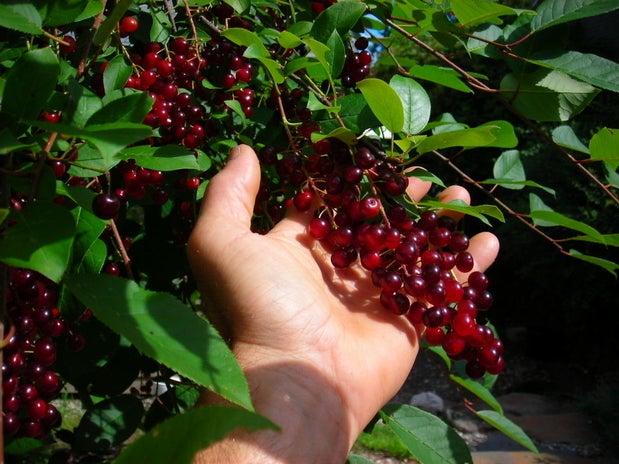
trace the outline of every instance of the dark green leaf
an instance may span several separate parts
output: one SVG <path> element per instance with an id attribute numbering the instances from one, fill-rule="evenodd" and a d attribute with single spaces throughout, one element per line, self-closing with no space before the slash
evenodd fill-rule
<path id="1" fill-rule="evenodd" d="M 106 362 L 103 366 L 98 367 L 91 375 L 91 382 L 90 395 L 107 396 L 119 395 L 132 385 L 139 374 L 141 357 L 135 348 L 128 346 L 120 346 Z"/>
<path id="2" fill-rule="evenodd" d="M 175 145 L 169 145 L 158 147 L 153 147 L 149 145 L 141 145 L 125 149 L 117 155 L 118 159 L 126 160 L 133 159 L 139 166 L 151 169 L 165 171 L 170 171 L 186 169 L 200 170 L 200 167 L 193 152 L 184 147 Z"/>
<path id="3" fill-rule="evenodd" d="M 235 113 L 240 117 L 243 124 L 245 125 L 246 123 L 246 117 L 244 113 L 240 103 L 236 100 L 227 100 L 223 103 L 227 106 Z"/>
<path id="4" fill-rule="evenodd" d="M 489 424 L 497 429 L 516 442 L 533 452 L 538 453 L 538 451 L 535 445 L 522 429 L 504 416 L 494 411 L 484 410 L 482 411 L 476 411 L 476 415 Z"/>
<path id="5" fill-rule="evenodd" d="M 406 175 L 410 177 L 414 177 L 424 181 L 433 183 L 438 185 L 446 189 L 446 187 L 442 180 L 435 175 L 421 167 L 416 167 L 411 170 L 406 172 Z"/>
<path id="6" fill-rule="evenodd" d="M 584 153 L 589 155 L 589 150 L 580 140 L 574 132 L 570 126 L 563 125 L 556 128 L 552 131 L 552 138 L 555 143 L 560 146 L 572 150 Z"/>
<path id="7" fill-rule="evenodd" d="M 251 0 L 224 0 L 224 2 L 231 6 L 236 12 L 240 14 L 247 10 L 250 6 L 251 4 Z"/>
<path id="8" fill-rule="evenodd" d="M 511 179 L 501 178 L 491 178 L 483 181 L 479 181 L 480 184 L 498 185 L 502 186 L 506 188 L 516 189 L 520 189 L 525 187 L 529 187 L 538 188 L 552 195 L 556 195 L 555 190 L 548 187 L 542 185 L 534 181 L 528 180 L 520 181 Z"/>
<path id="9" fill-rule="evenodd" d="M 141 123 L 146 115 L 152 107 L 153 103 L 153 99 L 145 92 L 141 92 L 128 95 L 112 101 L 104 106 L 93 114 L 88 120 L 86 124 L 87 126 L 117 122 L 124 122 Z"/>
<path id="10" fill-rule="evenodd" d="M 31 269 L 41 273 L 55 282 L 59 282 L 68 266 L 73 239 L 76 231 L 73 216 L 66 208 L 53 204 L 46 204 L 38 202 L 31 204 L 22 211 L 15 213 L 16 224 L 8 229 L 0 240 L 0 261 L 12 266 Z"/>
<path id="11" fill-rule="evenodd" d="M 136 397 L 129 395 L 122 395 L 99 402 L 84 415 L 75 431 L 75 439 L 73 446 L 80 451 L 103 452 L 124 442 L 135 432 L 141 421 L 144 412 L 142 402 Z"/>
<path id="12" fill-rule="evenodd" d="M 411 406 L 409 405 L 387 405 L 381 412 L 381 416 L 385 422 L 396 434 L 415 458 L 425 464 L 459 464 L 472 462 L 471 454 L 465 442 L 455 431 L 436 416 Z"/>
<path id="13" fill-rule="evenodd" d="M 97 111 L 102 108 L 103 105 L 100 98 L 93 92 L 87 88 L 79 84 L 73 78 L 68 85 L 68 103 L 66 108 L 63 112 L 64 121 L 68 124 L 81 128 L 84 127 L 89 118 Z"/>
<path id="14" fill-rule="evenodd" d="M 101 1 L 97 0 L 89 0 L 85 8 L 75 19 L 75 21 L 82 21 L 89 18 L 93 17 L 99 14 L 103 9 L 103 5 Z"/>
<path id="15" fill-rule="evenodd" d="M 186 464 L 192 463 L 197 452 L 206 448 L 213 443 L 220 440 L 236 428 L 241 427 L 248 431 L 253 431 L 266 428 L 275 428 L 271 422 L 261 416 L 244 410 L 214 406 L 196 408 L 181 415 L 175 416 L 159 425 L 127 447 L 114 462 L 114 464 Z"/>
<path id="16" fill-rule="evenodd" d="M 451 6 L 461 25 L 468 27 L 495 20 L 501 16 L 514 15 L 517 13 L 511 8 L 489 0 L 459 0 L 451 2 Z"/>
<path id="17" fill-rule="evenodd" d="M 391 79 L 389 84 L 396 92 L 402 100 L 404 115 L 404 122 L 402 131 L 407 134 L 415 134 L 421 131 L 425 127 L 429 120 L 431 111 L 431 103 L 428 95 L 422 86 L 412 79 L 398 75 L 394 75 Z"/>
<path id="18" fill-rule="evenodd" d="M 475 217 L 488 225 L 492 225 L 486 217 L 487 216 L 492 217 L 502 222 L 505 222 L 504 216 L 500 209 L 493 205 L 480 205 L 472 206 L 467 204 L 461 200 L 455 200 L 448 203 L 444 203 L 439 201 L 429 200 L 425 200 L 417 204 L 421 205 L 458 212 Z"/>
<path id="19" fill-rule="evenodd" d="M 599 243 L 604 243 L 604 238 L 596 229 L 582 222 L 570 218 L 560 213 L 553 211 L 534 210 L 530 212 L 532 218 L 539 221 L 540 220 L 544 222 L 544 224 L 538 224 L 546 227 L 559 226 L 571 229 L 580 232 L 593 238 L 599 241 Z"/>
<path id="20" fill-rule="evenodd" d="M 385 82 L 376 78 L 368 78 L 361 81 L 357 82 L 357 86 L 377 119 L 392 133 L 396 133 L 402 131 L 404 124 L 404 110 L 402 101 L 396 91 Z"/>
<path id="21" fill-rule="evenodd" d="M 73 22 L 85 9 L 88 3 L 88 0 L 49 0 L 46 2 L 47 12 L 44 22 L 45 26 L 59 26 Z"/>
<path id="22" fill-rule="evenodd" d="M 355 132 L 360 133 L 366 129 L 376 127 L 380 125 L 369 106 L 362 95 L 358 94 L 351 94 L 338 99 L 338 104 L 341 108 L 339 115 L 346 127 Z M 323 131 L 329 132 L 340 126 L 337 120 L 333 118 L 325 111 L 323 117 L 318 117 L 317 119 Z"/>
<path id="23" fill-rule="evenodd" d="M 316 19 L 311 30 L 311 35 L 320 42 L 326 43 L 335 29 L 341 35 L 346 34 L 356 23 L 366 10 L 366 6 L 361 2 L 352 0 L 346 1 L 338 2 L 325 9 Z"/>
<path id="24" fill-rule="evenodd" d="M 590 236 L 585 235 L 581 236 L 570 237 L 569 240 L 573 240 L 594 243 L 600 243 L 608 246 L 619 247 L 619 234 L 602 234 L 603 242 L 601 242 L 595 238 Z"/>
<path id="25" fill-rule="evenodd" d="M 546 0 L 536 9 L 537 15 L 531 20 L 531 30 L 537 31 L 560 24 L 606 13 L 619 8 L 619 3 L 615 0 Z"/>
<path id="26" fill-rule="evenodd" d="M 481 384 L 474 380 L 454 375 L 450 375 L 450 380 L 451 380 L 472 393 L 497 412 L 503 415 L 503 409 L 492 393 Z"/>
<path id="27" fill-rule="evenodd" d="M 8 128 L 3 128 L 5 129 L 0 130 L 0 155 L 5 155 L 12 152 L 29 148 L 32 145 L 25 144 L 20 142 L 11 132 Z"/>
<path id="28" fill-rule="evenodd" d="M 560 71 L 564 73 L 598 87 L 616 92 L 619 92 L 619 64 L 593 54 L 587 54 L 574 51 L 542 55 L 532 58 L 526 60 L 544 67 Z"/>
<path id="29" fill-rule="evenodd" d="M 444 349 L 440 346 L 432 346 L 428 345 L 426 349 L 427 349 L 432 352 L 440 358 L 445 364 L 445 365 L 449 371 L 450 370 L 452 365 L 452 363 L 451 359 L 447 354 Z"/>
<path id="30" fill-rule="evenodd" d="M 108 252 L 106 244 L 100 239 L 94 241 L 90 247 L 85 252 L 79 261 L 76 263 L 75 272 L 79 273 L 86 272 L 84 273 L 98 274 L 102 269 L 107 257 Z"/>
<path id="31" fill-rule="evenodd" d="M 149 37 L 152 42 L 165 42 L 169 38 L 172 28 L 172 24 L 169 15 L 166 11 L 159 9 L 152 8 L 151 11 L 152 24 L 149 33 Z"/>
<path id="32" fill-rule="evenodd" d="M 123 88 L 132 72 L 131 66 L 126 63 L 123 55 L 118 55 L 111 59 L 103 73 L 103 83 L 105 94 L 108 94 L 114 90 Z"/>
<path id="33" fill-rule="evenodd" d="M 566 121 L 582 111 L 595 97 L 600 91 L 587 83 L 578 81 L 559 71 L 549 71 L 540 69 L 534 73 L 521 75 L 517 78 L 515 74 L 507 74 L 500 83 L 500 88 L 505 94 L 505 98 L 521 113 L 526 117 L 538 121 Z"/>
<path id="34" fill-rule="evenodd" d="M 466 93 L 474 93 L 461 79 L 459 74 L 450 68 L 445 68 L 432 65 L 415 65 L 409 69 L 410 76 L 425 80 Z"/>
<path id="35" fill-rule="evenodd" d="M 6 446 L 4 451 L 9 455 L 25 455 L 30 453 L 44 446 L 44 443 L 40 440 L 32 438 L 26 437 L 12 439 Z"/>
<path id="36" fill-rule="evenodd" d="M 13 0 L 15 1 L 6 1 L 0 2 L 0 26 L 18 31 L 24 33 L 38 35 L 42 34 L 42 19 L 39 13 L 31 1 Z"/>
<path id="37" fill-rule="evenodd" d="M 78 150 L 78 157 L 74 164 L 73 163 L 69 169 L 69 174 L 74 176 L 87 178 L 96 177 L 108 171 L 122 160 L 117 157 L 113 158 L 107 162 L 98 150 L 86 144 L 85 144 Z"/>
<path id="38" fill-rule="evenodd" d="M 115 5 L 111 12 L 103 22 L 95 34 L 93 39 L 93 43 L 98 46 L 103 46 L 119 22 L 133 2 L 133 0 L 119 0 Z"/>
<path id="39" fill-rule="evenodd" d="M 240 368 L 225 342 L 211 325 L 170 294 L 153 292 L 140 288 L 135 282 L 106 275 L 78 275 L 67 279 L 66 284 L 74 295 L 86 306 L 92 309 L 96 316 L 109 327 L 129 340 L 142 352 L 183 375 L 214 391 L 227 399 L 248 409 L 253 409 L 249 395 L 247 383 Z"/>
<path id="40" fill-rule="evenodd" d="M 326 43 L 329 49 L 326 55 L 326 59 L 329 64 L 329 68 L 331 71 L 331 75 L 334 79 L 339 76 L 344 66 L 345 58 L 345 51 L 344 44 L 338 32 L 335 29 Z"/>
<path id="41" fill-rule="evenodd" d="M 373 464 L 374 461 L 370 460 L 367 458 L 363 456 L 354 454 L 350 454 L 348 457 L 347 464 Z"/>
<path id="42" fill-rule="evenodd" d="M 611 273 L 614 277 L 618 277 L 616 272 L 619 268 L 619 264 L 602 258 L 597 257 L 584 254 L 572 248 L 569 252 L 572 257 L 576 258 L 581 260 L 601 267 Z"/>
<path id="43" fill-rule="evenodd" d="M 60 65 L 54 52 L 48 47 L 27 52 L 15 63 L 5 76 L 6 81 L 2 99 L 2 111 L 8 113 L 17 118 L 37 118 L 55 89 L 60 71 Z"/>
<path id="44" fill-rule="evenodd" d="M 517 150 L 509 150 L 502 153 L 496 161 L 493 167 L 493 174 L 496 179 L 506 179 L 519 182 L 526 180 L 524 168 L 520 160 L 519 151 Z M 524 188 L 524 185 L 518 183 L 514 184 L 503 184 L 505 188 L 517 190 Z"/>

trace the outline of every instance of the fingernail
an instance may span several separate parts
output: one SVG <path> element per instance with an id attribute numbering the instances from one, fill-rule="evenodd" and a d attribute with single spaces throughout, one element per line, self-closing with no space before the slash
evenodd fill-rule
<path id="1" fill-rule="evenodd" d="M 229 157 L 229 161 L 231 161 L 236 158 L 241 154 L 241 150 L 240 146 L 235 146 L 230 152 Z"/>

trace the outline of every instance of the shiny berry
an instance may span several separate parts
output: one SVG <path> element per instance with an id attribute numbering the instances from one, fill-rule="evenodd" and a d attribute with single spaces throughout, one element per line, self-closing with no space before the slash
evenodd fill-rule
<path id="1" fill-rule="evenodd" d="M 121 203 L 119 199 L 116 195 L 112 194 L 101 193 L 94 197 L 92 204 L 93 211 L 96 215 L 102 219 L 111 219 L 115 217 L 118 213 L 120 209 Z"/>
<path id="2" fill-rule="evenodd" d="M 119 31 L 121 36 L 126 36 L 135 32 L 139 27 L 139 22 L 135 16 L 126 16 L 121 19 L 119 26 Z"/>

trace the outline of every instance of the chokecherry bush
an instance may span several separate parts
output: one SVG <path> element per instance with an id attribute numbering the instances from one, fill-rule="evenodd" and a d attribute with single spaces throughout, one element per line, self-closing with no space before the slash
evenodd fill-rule
<path id="1" fill-rule="evenodd" d="M 167 455 L 183 443 L 186 458 L 237 427 L 262 429 L 270 423 L 253 411 L 246 380 L 224 340 L 201 313 L 200 301 L 183 252 L 210 178 L 224 165 L 229 149 L 246 142 L 258 150 L 263 175 L 252 226 L 257 233 L 266 233 L 293 207 L 303 212 L 318 205 L 306 231 L 330 252 L 332 265 L 339 270 L 358 263 L 369 273 L 383 308 L 425 328 L 423 344 L 444 361 L 453 381 L 479 401 L 466 403 L 473 413 L 532 451 L 536 446 L 503 412 L 490 390 L 505 365 L 503 344 L 486 315 L 493 302 L 486 274 L 476 271 L 463 224 L 478 219 L 488 226 L 508 214 L 561 253 L 615 273 L 618 266 L 604 255 L 607 246 L 617 246 L 617 238 L 551 209 L 539 195 L 552 199 L 555 191 L 527 178 L 518 150 L 518 126 L 527 127 L 605 197 L 609 207 L 618 206 L 619 129 L 600 128 L 585 145 L 568 123 L 602 91 L 619 92 L 619 65 L 598 55 L 560 48 L 556 40 L 574 21 L 619 9 L 617 2 L 545 0 L 532 11 L 489 0 L 306 1 L 238 0 L 192 0 L 134 3 L 129 0 L 12 1 L 0 3 L 0 133 L 2 305 L 2 404 L 4 451 L 15 459 L 57 462 L 182 462 Z M 466 443 L 440 419 L 411 406 L 389 405 L 379 415 L 420 462 L 472 462 Z M 414 203 L 405 193 L 411 176 L 445 187 L 423 164 L 429 159 L 454 172 L 476 192 L 486 194 L 490 204 L 442 203 L 434 194 Z M 471 127 L 446 113 L 432 117 L 430 95 L 446 99 L 455 91 L 503 105 L 513 117 Z M 496 159 L 491 175 L 478 181 L 458 166 L 457 158 L 483 151 Z M 236 406 L 193 408 L 200 388 L 209 388 Z M 531 211 L 521 213 L 500 197 L 503 189 L 527 192 Z M 471 70 L 484 59 L 503 73 L 489 77 Z M 399 58 L 394 44 L 405 40 L 419 62 Z M 181 436 L 185 423 L 202 431 L 194 436 Z M 466 215 L 458 224 L 440 210 Z"/>

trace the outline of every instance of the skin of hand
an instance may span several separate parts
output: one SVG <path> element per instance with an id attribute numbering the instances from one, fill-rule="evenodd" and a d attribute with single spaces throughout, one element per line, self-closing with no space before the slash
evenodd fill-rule
<path id="1" fill-rule="evenodd" d="M 195 463 L 342 463 L 358 435 L 381 407 L 395 395 L 409 374 L 419 349 L 418 332 L 406 318 L 388 313 L 380 304 L 377 289 L 372 285 L 368 272 L 357 265 L 345 270 L 335 270 L 322 246 L 307 235 L 306 228 L 312 213 L 292 211 L 265 236 L 250 232 L 250 224 L 260 180 L 260 167 L 255 153 L 250 147 L 242 145 L 233 149 L 225 168 L 211 180 L 197 223 L 189 240 L 188 255 L 200 290 L 210 308 L 209 317 L 231 342 L 232 348 L 247 376 L 256 410 L 280 426 L 281 431 L 262 431 L 251 434 L 239 432 L 198 454 Z M 475 258 L 475 270 L 485 270 L 495 259 L 500 245 L 493 234 L 483 232 L 471 238 L 469 250 Z M 431 185 L 411 177 L 407 193 L 415 200 L 423 199 Z M 458 198 L 470 203 L 468 191 L 453 185 L 442 192 L 440 199 L 445 202 Z M 203 403 L 218 402 L 207 394 Z M 457 213 L 444 212 L 458 220 Z"/>

